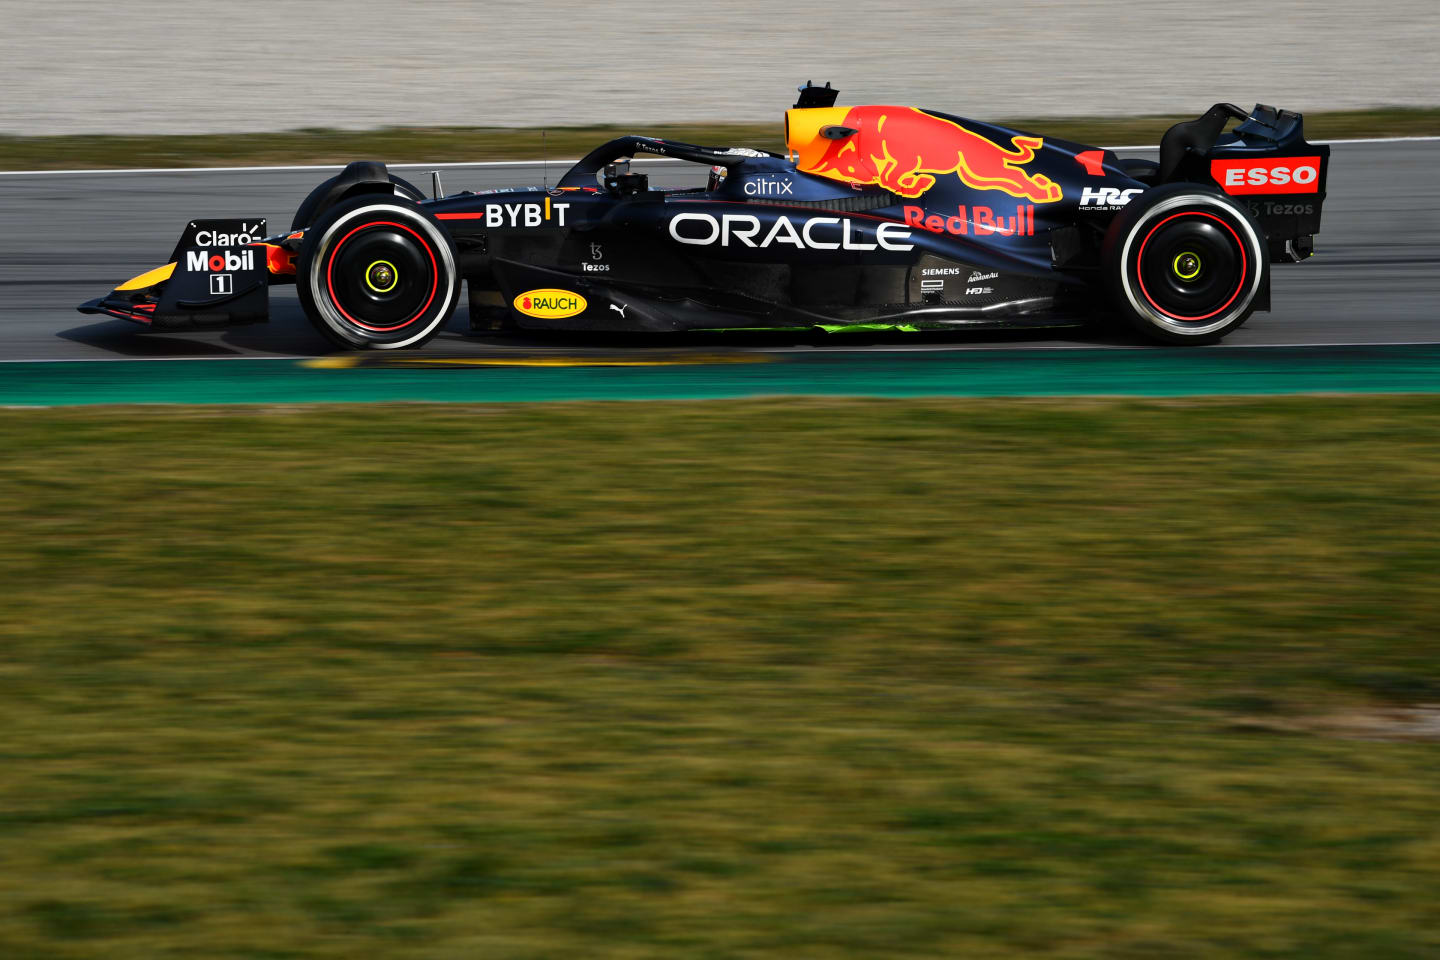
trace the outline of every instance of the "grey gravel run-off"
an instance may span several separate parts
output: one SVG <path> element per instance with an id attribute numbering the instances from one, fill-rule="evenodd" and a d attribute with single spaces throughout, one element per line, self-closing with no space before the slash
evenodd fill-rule
<path id="1" fill-rule="evenodd" d="M 371 0 L 248 0 L 236 3 L 178 3 L 173 0 L 0 0 L 0 134 L 260 131 L 312 126 L 367 128 L 388 125 L 520 125 L 681 121 L 777 120 L 803 80 L 834 81 L 848 103 L 912 103 L 967 116 L 1010 117 L 1198 113 L 1214 101 L 1265 102 L 1307 111 L 1393 104 L 1440 106 L 1440 21 L 1435 0 L 941 0 L 912 4 L 828 0 L 822 3 L 784 3 L 773 0 L 423 0 L 384 4 Z"/>
<path id="2" fill-rule="evenodd" d="M 235 217 L 264 215 L 277 230 L 287 226 L 299 201 L 328 171 L 191 172 L 0 176 L 0 206 L 6 220 L 0 244 L 0 360 L 152 356 L 311 355 L 328 347 L 309 327 L 290 288 L 276 289 L 270 324 L 204 333 L 140 334 L 132 323 L 80 316 L 73 306 L 164 260 L 187 220 L 198 216 Z M 1257 315 L 1222 345 L 1440 342 L 1440 141 L 1334 145 L 1322 235 L 1313 261 L 1274 270 L 1273 313 Z M 1074 331 L 1014 336 L 980 335 L 885 339 L 879 348 L 1040 347 L 1103 342 Z M 448 191 L 534 184 L 543 178 L 538 164 L 519 166 L 446 169 L 443 177 Z M 470 339 L 463 304 L 447 331 L 425 349 L 439 355 L 515 349 L 514 341 Z M 640 166 L 660 185 L 696 184 L 704 178 L 705 168 L 662 162 Z M 429 185 L 422 169 L 403 171 L 421 185 Z M 836 348 L 857 349 L 857 342 L 836 340 Z M 549 173 L 552 182 L 560 170 L 552 163 Z"/>

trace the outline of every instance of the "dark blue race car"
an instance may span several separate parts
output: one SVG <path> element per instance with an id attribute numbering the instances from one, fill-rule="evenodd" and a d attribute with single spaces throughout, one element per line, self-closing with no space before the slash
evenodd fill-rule
<path id="1" fill-rule="evenodd" d="M 611 140 L 582 159 L 554 186 L 427 197 L 379 163 L 354 163 L 310 192 L 287 232 L 270 235 L 263 220 L 191 220 L 167 263 L 78 308 L 131 320 L 153 329 L 204 328 L 265 321 L 270 285 L 294 282 L 310 321 L 333 342 L 352 349 L 420 346 L 448 323 L 467 283 L 472 330 L 539 329 L 630 332 L 756 329 L 905 330 L 1070 324 L 1117 315 L 1150 338 L 1171 343 L 1212 343 L 1268 305 L 1270 265 L 1310 256 L 1325 194 L 1330 148 L 1305 142 L 1301 115 L 1260 105 L 1250 112 L 1224 103 L 1164 133 L 1157 162 L 1117 157 L 1112 151 L 907 106 L 835 106 L 836 90 L 807 84 L 786 116 L 786 155 L 743 147 L 703 147 L 636 135 Z M 627 164 L 635 156 L 663 157 L 700 164 L 694 189 L 656 190 Z"/>

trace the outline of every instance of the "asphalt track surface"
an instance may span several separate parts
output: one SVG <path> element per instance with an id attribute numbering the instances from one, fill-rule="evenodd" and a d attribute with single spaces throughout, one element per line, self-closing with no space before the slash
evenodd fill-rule
<path id="1" fill-rule="evenodd" d="M 322 355 L 334 352 L 309 326 L 290 287 L 273 293 L 270 323 L 211 332 L 148 335 L 126 321 L 85 318 L 73 306 L 110 290 L 116 283 L 162 262 L 190 217 L 267 217 L 275 230 L 287 226 L 295 208 L 312 186 L 331 173 L 326 169 L 253 169 L 247 170 L 0 175 L 0 297 L 0 360 L 58 360 Z M 1317 239 L 1317 256 L 1308 263 L 1278 267 L 1273 274 L 1273 312 L 1257 316 L 1215 348 L 1336 344 L 1440 343 L 1440 140 L 1334 144 L 1322 234 Z M 1018 333 L 973 332 L 818 339 L 714 340 L 699 344 L 648 341 L 627 344 L 625 350 L 790 352 L 1141 347 L 1140 341 L 1062 330 Z M 606 345 L 582 339 L 471 337 L 463 303 L 447 330 L 425 347 L 424 356 L 478 357 L 544 353 L 611 353 Z M 443 168 L 446 191 L 532 185 L 543 178 L 539 163 Z M 693 185 L 706 174 L 704 168 L 665 161 L 642 166 L 658 186 Z M 395 168 L 424 187 L 429 183 L 422 169 Z M 551 183 L 563 172 L 561 164 L 550 164 Z"/>

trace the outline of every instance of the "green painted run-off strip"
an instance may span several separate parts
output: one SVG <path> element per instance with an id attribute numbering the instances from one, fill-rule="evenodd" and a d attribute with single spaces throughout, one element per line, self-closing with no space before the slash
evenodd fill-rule
<path id="1" fill-rule="evenodd" d="M 768 356 L 769 362 L 686 363 L 672 366 L 389 366 L 373 356 L 360 366 L 336 369 L 315 368 L 294 360 L 0 363 L 0 405 L 39 406 L 128 403 L 222 404 L 403 401 L 494 402 L 581 400 L 697 399 L 773 395 L 923 396 L 1052 396 L 1075 395 L 1174 396 L 1214 394 L 1255 395 L 1318 392 L 1353 393 L 1440 392 L 1440 345 L 1406 346 L 1115 350 L 1098 349 L 786 354 Z"/>

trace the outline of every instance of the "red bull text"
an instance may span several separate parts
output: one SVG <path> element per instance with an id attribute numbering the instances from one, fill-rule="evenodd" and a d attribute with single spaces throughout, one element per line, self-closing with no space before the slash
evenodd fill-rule
<path id="1" fill-rule="evenodd" d="M 919 207 L 906 205 L 903 210 L 906 225 L 937 233 L 948 233 L 959 236 L 1035 236 L 1034 206 L 1029 204 L 1019 205 L 1013 215 L 997 215 L 991 207 L 976 205 L 968 208 L 961 204 L 954 215 L 930 213 Z"/>

